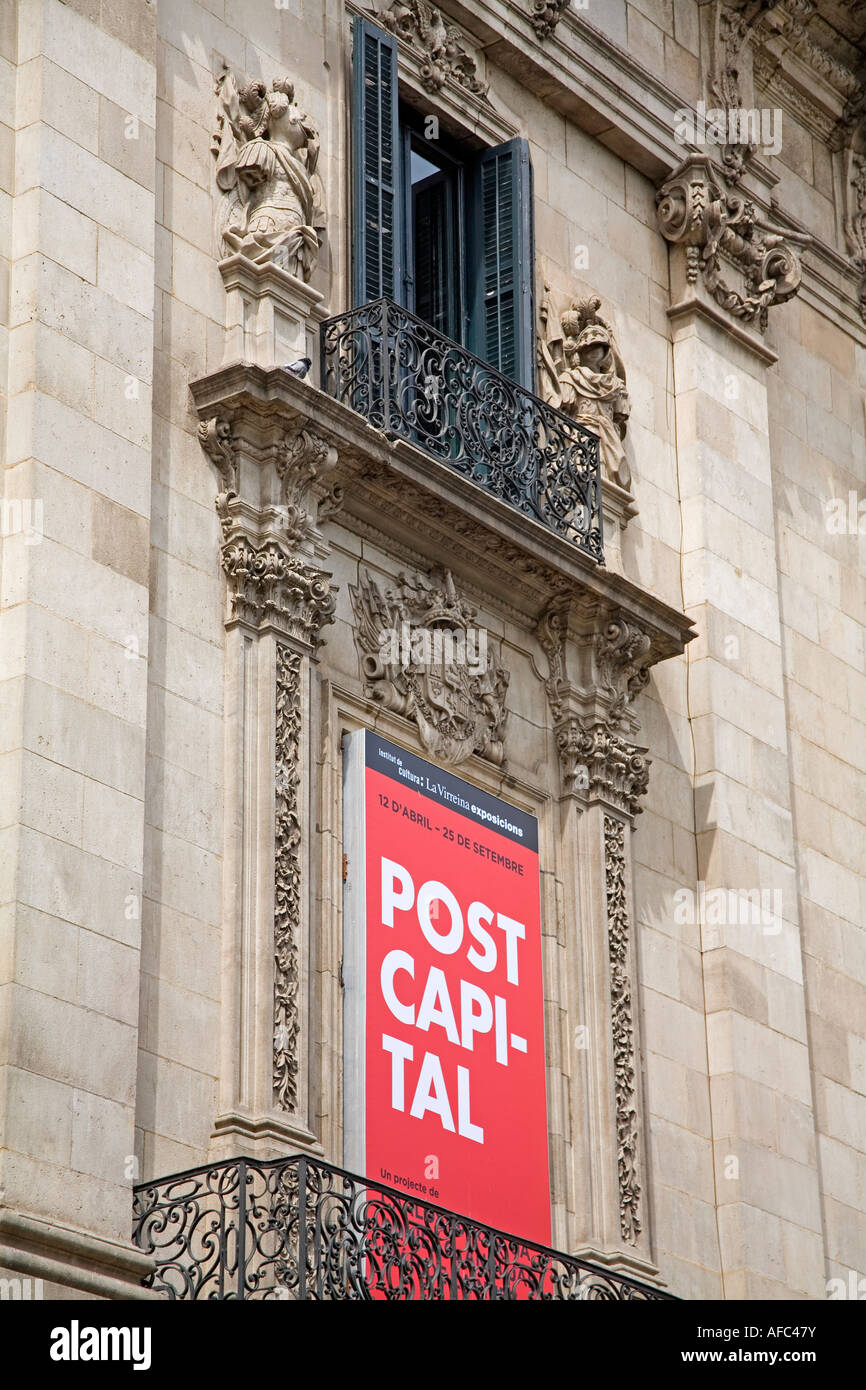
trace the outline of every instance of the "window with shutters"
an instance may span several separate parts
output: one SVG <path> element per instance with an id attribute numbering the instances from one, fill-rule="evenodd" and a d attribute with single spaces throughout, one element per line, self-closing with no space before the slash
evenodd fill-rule
<path id="1" fill-rule="evenodd" d="M 426 139 L 424 119 L 399 102 L 396 37 L 360 16 L 354 20 L 354 186 L 353 287 L 356 307 L 384 298 L 402 306 L 527 389 L 535 390 L 532 175 L 527 142 L 519 138 L 480 152 L 442 138 Z"/>

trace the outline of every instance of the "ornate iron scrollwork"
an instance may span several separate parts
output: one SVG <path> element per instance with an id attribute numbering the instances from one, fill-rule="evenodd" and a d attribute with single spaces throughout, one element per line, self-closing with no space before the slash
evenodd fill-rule
<path id="1" fill-rule="evenodd" d="M 235 1159 L 135 1187 L 133 1242 L 156 1259 L 156 1270 L 145 1283 L 170 1299 L 223 1299 L 349 1301 L 609 1301 L 665 1300 L 671 1296 L 641 1282 L 503 1232 L 317 1160 L 298 1156 L 263 1162 Z"/>
<path id="2" fill-rule="evenodd" d="M 322 326 L 322 388 L 392 438 L 405 439 L 514 508 L 575 543 L 596 561 L 603 562 L 600 504 L 599 447 L 596 435 L 486 364 L 406 310 L 383 298 L 325 322 Z"/>

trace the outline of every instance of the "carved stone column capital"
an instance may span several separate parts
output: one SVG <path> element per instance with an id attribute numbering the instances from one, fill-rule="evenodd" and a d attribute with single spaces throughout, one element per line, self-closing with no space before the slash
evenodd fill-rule
<path id="1" fill-rule="evenodd" d="M 589 803 L 599 800 L 633 818 L 641 812 L 640 800 L 648 790 L 650 759 L 646 756 L 647 750 L 632 743 L 616 730 L 610 722 L 599 721 L 588 723 L 575 716 L 564 721 L 555 732 L 560 761 L 563 789 L 566 794 L 582 797 Z"/>
<path id="2" fill-rule="evenodd" d="M 715 303 L 735 320 L 765 328 L 769 309 L 795 296 L 801 283 L 801 264 L 794 245 L 806 246 L 811 240 L 807 235 L 783 229 L 763 217 L 751 200 L 725 186 L 707 155 L 690 155 L 664 182 L 656 195 L 660 230 L 667 240 L 684 248 L 686 262 L 685 291 L 695 298 L 700 284 Z"/>
<path id="3" fill-rule="evenodd" d="M 232 526 L 222 549 L 223 566 L 228 580 L 230 613 L 226 623 L 239 622 L 255 629 L 270 627 L 315 651 L 322 639 L 320 630 L 332 621 L 337 596 L 329 584 L 330 577 L 291 555 L 271 541 L 261 545 L 239 524 Z"/>

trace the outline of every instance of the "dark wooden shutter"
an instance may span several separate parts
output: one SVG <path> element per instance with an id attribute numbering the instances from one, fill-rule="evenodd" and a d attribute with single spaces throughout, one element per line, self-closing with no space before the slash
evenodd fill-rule
<path id="1" fill-rule="evenodd" d="M 358 15 L 353 21 L 354 117 L 354 198 L 353 283 L 356 307 L 382 297 L 398 300 L 402 297 L 403 232 L 402 163 L 398 123 L 397 43 L 395 37 Z"/>
<path id="2" fill-rule="evenodd" d="M 473 204 L 472 229 L 469 241 L 469 283 L 474 287 L 470 325 L 470 348 L 479 356 L 531 391 L 535 391 L 534 249 L 533 228 L 532 172 L 527 141 L 516 139 L 483 152 L 477 163 Z"/>

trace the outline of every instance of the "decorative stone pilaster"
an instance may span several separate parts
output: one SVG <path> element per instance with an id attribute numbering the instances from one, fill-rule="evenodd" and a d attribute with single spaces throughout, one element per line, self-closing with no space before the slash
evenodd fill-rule
<path id="1" fill-rule="evenodd" d="M 843 226 L 846 246 L 853 268 L 859 277 L 858 298 L 860 315 L 866 323 L 866 86 L 861 86 L 855 98 L 850 101 L 835 134 L 842 164 Z"/>
<path id="2" fill-rule="evenodd" d="M 275 768 L 276 807 L 275 848 L 274 976 L 274 1020 L 273 1065 L 274 1101 L 278 1108 L 291 1113 L 297 1109 L 299 1098 L 299 1057 L 301 1037 L 300 961 L 298 938 L 302 915 L 302 883 L 299 862 L 302 834 L 299 810 L 301 798 L 300 775 L 303 716 L 301 684 L 302 655 L 279 643 L 277 650 L 276 685 L 276 745 Z"/>
<path id="3" fill-rule="evenodd" d="M 630 900 L 627 882 L 626 824 L 618 817 L 604 816 L 605 881 L 608 930 L 608 960 L 610 972 L 611 1025 L 614 1067 L 614 1095 L 617 1147 L 616 1151 L 621 1237 L 629 1245 L 636 1245 L 641 1232 L 637 1079 L 638 1069 L 635 1050 L 632 993 L 632 966 Z"/>
<path id="4" fill-rule="evenodd" d="M 319 529 L 319 518 L 339 504 L 339 491 L 329 486 L 337 452 L 310 429 L 226 416 L 202 422 L 199 437 L 221 480 L 216 505 L 222 529 L 221 558 L 226 581 L 226 771 L 222 1059 L 220 1104 L 213 1137 L 214 1157 L 242 1150 L 269 1157 L 291 1145 L 313 1151 L 318 1147 L 311 1126 L 307 1064 L 309 1040 L 309 845 L 301 831 L 309 816 L 309 720 L 311 669 L 326 626 L 332 621 L 336 595 L 320 562 L 327 551 Z"/>
<path id="5" fill-rule="evenodd" d="M 537 633 L 548 662 L 547 690 L 560 765 L 563 851 L 577 867 L 575 898 L 566 907 L 573 923 L 567 944 L 573 963 L 570 1000 L 575 1036 L 585 1036 L 586 1044 L 575 1054 L 573 1086 L 575 1246 L 621 1269 L 653 1273 L 645 1207 L 643 1137 L 632 897 L 632 868 L 629 831 L 648 786 L 650 759 L 634 739 L 639 726 L 631 704 L 649 680 L 648 664 L 655 658 L 651 634 L 625 612 L 576 605 L 566 598 L 553 604 L 542 616 Z"/>
<path id="6" fill-rule="evenodd" d="M 717 0 L 713 0 L 701 18 L 709 40 L 708 91 L 709 105 L 720 114 L 730 137 L 722 146 L 720 155 L 728 182 L 733 185 L 739 181 L 756 151 L 757 145 L 736 125 L 730 130 L 732 115 L 752 105 L 752 53 L 750 38 L 756 25 L 779 4 L 778 0 Z"/>
<path id="7" fill-rule="evenodd" d="M 720 311 L 715 319 L 703 312 L 672 315 L 672 374 L 683 535 L 683 604 L 706 637 L 702 652 L 689 660 L 689 690 L 701 692 L 692 711 L 693 808 L 696 846 L 695 901 L 758 890 L 779 892 L 770 932 L 761 924 L 740 927 L 737 912 L 709 931 L 703 907 L 676 919 L 684 948 L 700 954 L 703 975 L 711 1131 L 714 1135 L 721 1283 L 728 1297 L 792 1296 L 795 1288 L 819 1296 L 825 1275 L 820 1230 L 819 1176 L 815 1162 L 809 1058 L 800 1041 L 807 1034 L 800 903 L 796 888 L 797 858 L 790 790 L 794 778 L 787 761 L 783 569 L 772 506 L 751 509 L 748 524 L 718 525 L 719 478 L 732 495 L 772 498 L 778 485 L 769 428 L 767 362 L 775 359 L 758 336 L 744 332 L 740 321 Z M 772 1221 L 782 1250 L 797 1247 L 796 1273 L 781 1261 L 769 1283 L 767 1267 L 748 1243 L 757 1223 Z M 775 1050 L 787 1059 L 758 1098 L 749 1076 L 730 1059 Z M 761 1189 L 727 1180 L 722 1154 L 748 1154 L 749 1171 L 762 1173 Z M 798 1208 L 786 1201 L 790 1154 L 799 1145 Z M 731 736 L 731 724 L 748 724 L 754 710 L 762 711 L 749 730 L 750 757 L 743 761 L 740 739 Z M 760 628 L 761 662 L 740 658 L 742 640 Z M 768 1021 L 766 1001 L 778 987 L 786 992 L 786 1009 Z M 740 544 L 735 570 L 731 564 L 731 544 Z"/>

